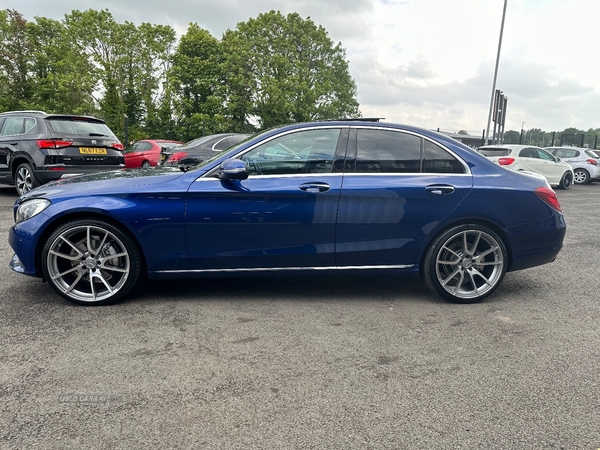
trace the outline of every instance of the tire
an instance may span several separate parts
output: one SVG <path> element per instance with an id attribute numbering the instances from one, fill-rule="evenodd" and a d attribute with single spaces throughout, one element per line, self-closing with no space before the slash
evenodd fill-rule
<path id="1" fill-rule="evenodd" d="M 20 196 L 41 185 L 38 180 L 35 176 L 33 172 L 32 166 L 28 163 L 21 163 L 17 168 L 15 175 L 15 187 L 18 194 Z"/>
<path id="2" fill-rule="evenodd" d="M 591 182 L 590 175 L 585 169 L 579 168 L 574 170 L 574 183 L 577 184 L 587 184 Z"/>
<path id="3" fill-rule="evenodd" d="M 571 173 L 566 171 L 562 178 L 558 187 L 561 189 L 566 190 L 570 189 L 573 183 L 573 177 Z"/>
<path id="4" fill-rule="evenodd" d="M 149 169 L 151 168 L 151 164 L 147 161 L 144 161 L 141 166 L 142 169 Z"/>
<path id="5" fill-rule="evenodd" d="M 486 227 L 476 224 L 462 224 L 443 232 L 434 239 L 427 250 L 423 264 L 422 274 L 428 287 L 435 292 L 451 302 L 464 304 L 480 302 L 494 292 L 502 281 L 507 269 L 507 254 L 505 246 L 501 238 L 493 231 Z"/>
<path id="6" fill-rule="evenodd" d="M 136 284 L 139 279 L 142 265 L 139 248 L 133 239 L 119 228 L 102 220 L 89 218 L 70 221 L 57 228 L 47 240 L 42 252 L 42 268 L 45 279 L 56 292 L 68 301 L 81 305 L 105 305 L 115 303 L 124 297 Z"/>

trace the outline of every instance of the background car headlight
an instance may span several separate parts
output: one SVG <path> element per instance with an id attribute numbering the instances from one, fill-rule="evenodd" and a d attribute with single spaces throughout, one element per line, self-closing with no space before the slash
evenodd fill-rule
<path id="1" fill-rule="evenodd" d="M 33 199 L 25 202 L 18 207 L 15 218 L 15 222 L 19 223 L 32 217 L 38 214 L 47 208 L 51 203 L 49 200 L 39 198 L 37 199 Z"/>

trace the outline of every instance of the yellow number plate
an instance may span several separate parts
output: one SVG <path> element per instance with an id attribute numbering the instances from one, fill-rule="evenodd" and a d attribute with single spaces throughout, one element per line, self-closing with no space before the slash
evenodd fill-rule
<path id="1" fill-rule="evenodd" d="M 78 149 L 81 154 L 102 154 L 106 155 L 107 154 L 107 150 L 102 148 L 84 148 L 82 147 Z"/>

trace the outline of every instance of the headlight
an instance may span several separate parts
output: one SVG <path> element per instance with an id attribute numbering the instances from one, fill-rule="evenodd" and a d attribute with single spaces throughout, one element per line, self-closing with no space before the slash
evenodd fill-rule
<path id="1" fill-rule="evenodd" d="M 52 203 L 48 200 L 40 198 L 26 201 L 18 207 L 15 218 L 15 222 L 19 223 L 28 219 L 35 216 L 47 208 Z"/>

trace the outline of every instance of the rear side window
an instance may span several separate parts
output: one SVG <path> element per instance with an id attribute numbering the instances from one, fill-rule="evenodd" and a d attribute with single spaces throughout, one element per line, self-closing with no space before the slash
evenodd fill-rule
<path id="1" fill-rule="evenodd" d="M 74 135 L 94 136 L 101 137 L 105 136 L 110 137 L 114 137 L 114 135 L 108 126 L 104 123 L 73 119 L 47 119 L 47 122 L 53 132 L 61 134 Z"/>
<path id="2" fill-rule="evenodd" d="M 523 148 L 519 153 L 519 157 L 532 158 L 540 158 L 539 154 L 535 148 Z"/>
<path id="3" fill-rule="evenodd" d="M 510 155 L 510 154 L 512 150 L 511 149 L 503 148 L 479 148 L 478 151 L 482 154 L 487 157 L 502 157 Z"/>
<path id="4" fill-rule="evenodd" d="M 578 157 L 580 153 L 580 152 L 576 150 L 563 149 L 559 149 L 555 151 L 554 150 L 553 154 L 558 157 L 563 158 L 571 158 Z"/>
<path id="5" fill-rule="evenodd" d="M 464 166 L 454 157 L 444 149 L 437 145 L 426 140 L 425 145 L 425 156 L 423 164 L 422 171 L 426 173 L 464 173 L 465 171 Z"/>
<path id="6" fill-rule="evenodd" d="M 394 131 L 359 129 L 357 135 L 357 147 L 355 172 L 362 173 L 465 173 L 465 168 L 459 160 L 441 147 L 414 135 Z"/>
<path id="7" fill-rule="evenodd" d="M 1 130 L 0 131 L 0 136 L 20 135 L 25 134 L 29 131 L 36 125 L 36 121 L 34 118 L 12 117 L 7 117 L 5 120 Z"/>

